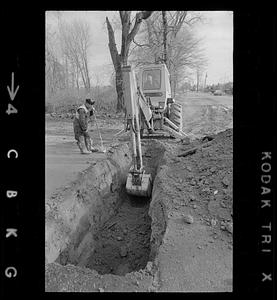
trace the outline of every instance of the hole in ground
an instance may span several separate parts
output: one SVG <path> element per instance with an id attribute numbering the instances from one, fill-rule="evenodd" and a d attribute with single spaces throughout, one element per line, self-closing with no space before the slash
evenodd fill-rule
<path id="1" fill-rule="evenodd" d="M 150 244 L 151 232 L 151 219 L 148 213 L 150 202 L 150 198 L 137 197 L 128 195 L 124 189 L 120 194 L 121 204 L 115 213 L 96 233 L 91 235 L 92 242 L 93 246 L 83 265 L 82 266 L 95 270 L 100 274 L 113 274 L 123 276 L 127 273 L 145 268 L 148 261 L 151 248 Z M 79 264 L 71 258 L 69 249 L 65 249 L 60 255 L 57 262 L 63 265 L 70 264 Z"/>
<path id="2" fill-rule="evenodd" d="M 147 198 L 131 196 L 126 193 L 125 183 L 117 196 L 119 205 L 111 217 L 94 232 L 90 227 L 87 232 L 84 232 L 77 242 L 72 241 L 64 251 L 62 251 L 56 261 L 62 265 L 71 264 L 96 270 L 100 274 L 113 274 L 123 276 L 128 273 L 145 268 L 150 258 L 151 246 L 150 242 L 151 236 L 151 219 L 148 213 L 151 199 Z M 146 169 L 146 173 L 151 173 L 153 180 L 154 180 L 158 166 L 164 150 L 159 144 L 149 142 L 151 145 L 146 144 L 144 155 L 144 164 Z"/>
<path id="3" fill-rule="evenodd" d="M 129 196 L 125 193 L 123 202 L 118 211 L 94 236 L 95 242 L 95 249 L 88 259 L 86 267 L 96 270 L 99 274 L 109 274 L 124 275 L 130 272 L 139 270 L 145 267 L 149 259 L 150 249 L 151 225 L 151 219 L 148 214 L 149 204 L 150 203 L 149 199 L 137 197 Z"/>

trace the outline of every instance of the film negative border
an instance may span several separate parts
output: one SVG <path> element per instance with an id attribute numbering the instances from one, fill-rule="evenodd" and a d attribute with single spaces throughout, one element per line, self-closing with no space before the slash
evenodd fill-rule
<path id="1" fill-rule="evenodd" d="M 1 255 L 0 272 L 1 296 L 24 295 L 39 290 L 43 291 L 44 283 L 44 232 L 44 162 L 45 158 L 44 149 L 44 31 L 44 13 L 38 11 L 14 9 L 1 10 L 1 24 L 3 29 L 3 47 L 1 47 L 2 60 L 0 74 L 0 115 L 1 137 L 0 157 L 1 175 L 0 190 L 1 204 Z"/>
<path id="2" fill-rule="evenodd" d="M 0 188 L 1 206 L 1 260 L 0 271 L 1 295 L 27 294 L 44 295 L 44 209 L 45 179 L 44 171 L 45 165 L 44 82 L 44 50 L 45 28 L 44 9 L 27 11 L 1 11 L 2 28 L 4 28 L 3 66 L 0 71 L 0 125 L 2 137 L 0 153 L 1 179 Z M 235 45 L 234 63 L 235 67 L 234 78 L 235 85 L 234 106 L 234 196 L 235 205 L 234 238 L 234 291 L 230 297 L 240 298 L 245 294 L 249 296 L 257 295 L 269 299 L 274 299 L 275 270 L 273 269 L 275 224 L 274 210 L 275 206 L 275 178 L 274 172 L 276 149 L 276 134 L 273 126 L 276 110 L 273 79 L 276 75 L 276 19 L 271 13 L 262 17 L 259 11 L 241 11 L 234 9 L 234 29 Z M 261 88 L 270 85 L 272 89 Z"/>

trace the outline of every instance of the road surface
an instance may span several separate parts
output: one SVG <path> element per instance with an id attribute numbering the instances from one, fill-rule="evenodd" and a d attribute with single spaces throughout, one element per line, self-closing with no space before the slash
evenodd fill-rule
<path id="1" fill-rule="evenodd" d="M 98 152 L 85 155 L 80 154 L 79 148 L 77 147 L 73 132 L 72 121 L 68 120 L 49 120 L 46 122 L 45 157 L 45 175 L 46 179 L 45 186 L 45 196 L 47 200 L 52 194 L 60 188 L 70 184 L 70 182 L 76 179 L 78 173 L 87 168 L 91 162 L 104 159 L 106 154 Z M 121 124 L 108 125 L 99 120 L 104 147 L 112 142 L 113 137 L 120 129 Z M 99 147 L 100 145 L 100 140 L 97 132 L 95 126 L 91 126 L 90 134 L 94 142 L 94 146 Z M 106 128 L 102 127 L 106 124 Z"/>
<path id="2" fill-rule="evenodd" d="M 176 101 L 177 101 L 184 104 L 185 105 L 190 105 L 194 106 L 198 105 L 202 106 L 209 105 L 221 105 L 228 108 L 233 108 L 233 96 L 229 95 L 217 96 L 215 96 L 209 93 L 195 92 L 188 92 L 186 93 L 181 93 L 183 94 L 177 93 L 176 96 Z"/>

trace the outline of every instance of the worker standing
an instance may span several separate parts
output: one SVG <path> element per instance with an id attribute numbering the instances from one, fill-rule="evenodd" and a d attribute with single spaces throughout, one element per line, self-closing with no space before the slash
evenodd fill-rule
<path id="1" fill-rule="evenodd" d="M 77 108 L 73 123 L 74 133 L 77 144 L 82 154 L 91 154 L 89 153 L 98 151 L 96 149 L 92 147 L 92 140 L 88 132 L 88 125 L 90 118 L 94 113 L 95 110 L 93 106 L 95 102 L 95 100 L 91 99 L 86 99 L 85 103 Z"/>

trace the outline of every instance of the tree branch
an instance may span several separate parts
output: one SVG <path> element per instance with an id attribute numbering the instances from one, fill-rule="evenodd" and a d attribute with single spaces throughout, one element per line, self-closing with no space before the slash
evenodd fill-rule
<path id="1" fill-rule="evenodd" d="M 139 29 L 141 22 L 146 19 L 150 17 L 153 12 L 154 11 L 143 11 L 136 14 L 136 18 L 135 23 L 131 31 L 128 35 L 127 39 L 130 43 L 133 40 Z"/>
<path id="2" fill-rule="evenodd" d="M 185 22 L 187 25 L 192 26 L 195 22 L 200 21 L 204 20 L 203 19 L 201 15 L 197 15 L 193 17 Z"/>
<path id="3" fill-rule="evenodd" d="M 141 14 L 141 18 L 145 20 L 146 19 L 150 17 L 152 15 L 153 11 L 142 11 Z"/>
<path id="4" fill-rule="evenodd" d="M 139 47 L 150 47 L 150 44 L 139 44 L 139 43 L 135 41 L 135 39 L 132 40 L 134 43 L 135 44 Z"/>

